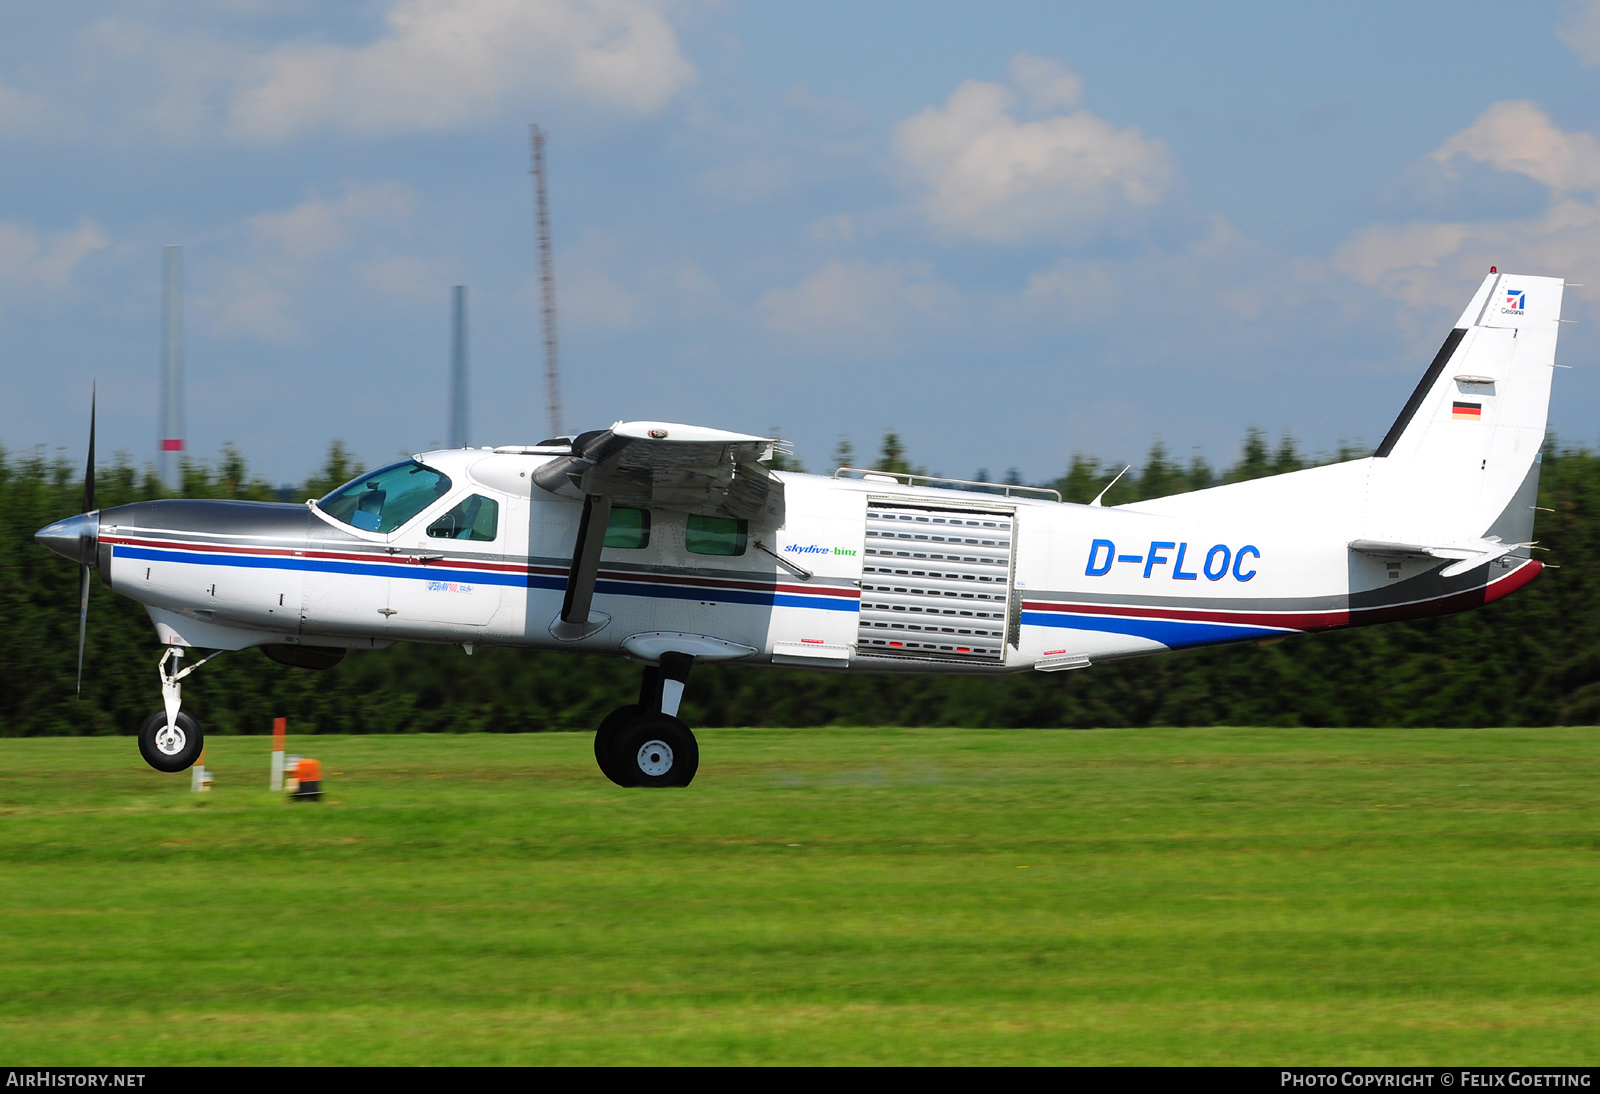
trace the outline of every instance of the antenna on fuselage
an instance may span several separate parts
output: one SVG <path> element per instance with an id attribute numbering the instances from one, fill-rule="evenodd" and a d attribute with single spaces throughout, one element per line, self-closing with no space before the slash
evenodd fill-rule
<path id="1" fill-rule="evenodd" d="M 1126 474 L 1131 468 L 1131 464 L 1124 467 L 1088 505 L 1098 507 L 1102 507 L 1103 498 L 1122 476 Z"/>
<path id="2" fill-rule="evenodd" d="M 450 415 L 448 433 L 450 448 L 463 448 L 468 446 L 468 414 L 466 286 L 458 285 L 453 287 L 452 300 Z"/>
<path id="3" fill-rule="evenodd" d="M 168 245 L 164 248 L 163 265 L 162 334 L 162 362 L 163 380 L 159 428 L 159 474 L 169 489 L 176 490 L 181 487 L 180 453 L 184 450 L 182 379 L 182 247 Z"/>
<path id="4" fill-rule="evenodd" d="M 548 209 L 543 132 L 536 123 L 529 126 L 532 155 L 532 170 L 535 186 L 535 206 L 538 236 L 542 319 L 549 436 L 553 437 L 562 435 L 559 379 L 555 292 Z"/>

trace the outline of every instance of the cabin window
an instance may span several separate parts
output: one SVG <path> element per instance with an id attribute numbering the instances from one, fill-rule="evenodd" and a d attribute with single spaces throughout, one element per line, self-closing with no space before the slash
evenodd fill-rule
<path id="1" fill-rule="evenodd" d="M 644 509 L 612 506 L 610 513 L 604 543 L 607 548 L 642 549 L 649 545 L 651 520 L 649 511 Z"/>
<path id="2" fill-rule="evenodd" d="M 318 508 L 332 518 L 362 530 L 384 533 L 395 531 L 451 490 L 451 481 L 446 475 L 415 461 L 404 461 L 358 477 L 319 500 Z"/>
<path id="3" fill-rule="evenodd" d="M 473 494 L 462 501 L 428 527 L 427 535 L 432 538 L 479 541 L 492 541 L 497 537 L 498 502 L 485 496 Z"/>
<path id="4" fill-rule="evenodd" d="M 736 556 L 744 554 L 747 546 L 747 521 L 740 519 L 694 515 L 690 514 L 687 519 L 686 536 L 686 549 L 692 553 L 708 555 Z"/>

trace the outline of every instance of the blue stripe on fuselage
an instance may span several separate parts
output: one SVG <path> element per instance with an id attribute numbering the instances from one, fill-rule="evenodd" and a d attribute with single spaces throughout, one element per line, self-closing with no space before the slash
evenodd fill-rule
<path id="1" fill-rule="evenodd" d="M 523 574 L 455 568 L 433 564 L 421 566 L 416 563 L 398 564 L 352 562 L 340 560 L 282 556 L 260 556 L 206 553 L 202 555 L 164 550 L 115 545 L 114 557 L 197 565 L 211 565 L 259 569 L 279 569 L 336 573 L 350 575 L 437 581 L 442 573 L 457 581 L 517 587 L 525 584 Z"/>
<path id="2" fill-rule="evenodd" d="M 352 562 L 332 559 L 188 552 L 114 545 L 114 557 L 195 565 L 212 565 L 259 569 L 281 569 L 429 581 L 445 577 L 459 582 L 564 592 L 568 581 L 565 576 L 456 568 L 434 562 L 425 565 Z M 778 593 L 767 591 L 694 587 L 603 579 L 596 583 L 596 593 L 687 600 L 708 600 L 727 603 L 850 611 L 858 611 L 858 600 L 851 598 Z"/>
<path id="3" fill-rule="evenodd" d="M 1122 634 L 1150 639 L 1172 648 L 1251 638 L 1296 633 L 1286 629 L 1182 620 L 1054 612 L 1025 612 L 1020 617 L 1024 625 L 1064 628 Z"/>

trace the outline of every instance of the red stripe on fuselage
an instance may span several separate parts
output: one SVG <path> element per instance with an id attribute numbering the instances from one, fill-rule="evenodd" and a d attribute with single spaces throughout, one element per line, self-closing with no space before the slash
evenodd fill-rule
<path id="1" fill-rule="evenodd" d="M 425 561 L 413 555 L 363 553 L 195 543 L 107 535 L 100 540 L 108 544 L 202 553 L 327 560 L 376 564 L 425 565 L 437 570 L 456 569 L 565 576 L 569 567 L 495 562 L 450 558 Z M 663 583 L 710 589 L 735 589 L 779 592 L 792 595 L 830 596 L 854 599 L 859 597 L 859 590 L 852 588 L 799 585 L 737 579 L 701 578 L 626 570 L 602 570 L 599 575 L 601 579 L 658 585 Z"/>
<path id="2" fill-rule="evenodd" d="M 362 553 L 320 550 L 240 546 L 143 539 L 117 536 L 102 536 L 100 542 L 167 550 L 266 557 L 301 558 L 365 563 L 434 565 L 502 572 L 524 572 L 530 568 L 522 565 L 464 559 L 434 559 L 426 562 L 417 556 L 403 553 L 388 554 Z"/>
<path id="3" fill-rule="evenodd" d="M 1307 631 L 1390 622 L 1466 611 L 1497 600 L 1523 587 L 1535 578 L 1544 566 L 1540 561 L 1528 560 L 1505 575 L 1483 586 L 1432 599 L 1366 608 L 1300 612 L 1250 611 L 1219 611 L 1196 609 L 1032 601 L 1024 601 L 1024 610 L 1031 611 L 1162 619 L 1260 626 Z"/>

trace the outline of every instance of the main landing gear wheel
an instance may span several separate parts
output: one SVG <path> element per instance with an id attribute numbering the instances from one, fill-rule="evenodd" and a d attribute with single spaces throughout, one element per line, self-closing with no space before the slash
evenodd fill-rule
<path id="1" fill-rule="evenodd" d="M 625 772 L 613 759 L 617 754 L 615 747 L 617 737 L 623 726 L 646 711 L 640 705 L 627 705 L 614 710 L 605 717 L 597 729 L 594 742 L 595 757 L 602 774 L 621 787 L 634 785 L 625 780 Z"/>
<path id="2" fill-rule="evenodd" d="M 203 748 L 203 736 L 197 720 L 186 711 L 178 712 L 173 726 L 169 729 L 165 709 L 150 715 L 141 726 L 138 737 L 141 755 L 152 768 L 165 773 L 176 773 L 188 769 L 196 762 Z"/>
<path id="3" fill-rule="evenodd" d="M 644 713 L 627 722 L 615 736 L 610 761 L 626 781 L 613 779 L 623 785 L 646 787 L 688 786 L 696 773 L 699 759 L 697 742 L 687 726 L 677 718 L 657 713 Z"/>

